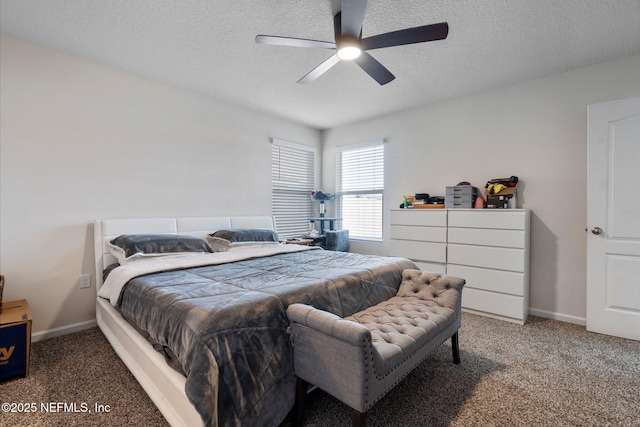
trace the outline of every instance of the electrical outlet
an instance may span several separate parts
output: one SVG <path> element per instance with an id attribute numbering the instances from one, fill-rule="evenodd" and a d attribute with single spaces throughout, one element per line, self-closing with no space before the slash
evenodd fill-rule
<path id="1" fill-rule="evenodd" d="M 89 274 L 81 274 L 80 277 L 79 282 L 80 288 L 90 288 L 91 286 L 91 275 Z"/>

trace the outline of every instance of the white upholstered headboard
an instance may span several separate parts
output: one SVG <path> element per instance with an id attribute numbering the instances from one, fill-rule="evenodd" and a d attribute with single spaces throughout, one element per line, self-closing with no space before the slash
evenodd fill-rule
<path id="1" fill-rule="evenodd" d="M 268 216 L 237 216 L 235 217 L 197 217 L 175 218 L 148 218 L 126 219 L 95 220 L 94 227 L 95 273 L 96 291 L 100 289 L 103 282 L 102 277 L 105 268 L 116 261 L 115 257 L 110 253 L 107 245 L 110 240 L 122 234 L 173 234 L 188 235 L 203 238 L 207 235 L 221 229 L 240 228 L 265 229 L 276 230 L 275 218 Z"/>

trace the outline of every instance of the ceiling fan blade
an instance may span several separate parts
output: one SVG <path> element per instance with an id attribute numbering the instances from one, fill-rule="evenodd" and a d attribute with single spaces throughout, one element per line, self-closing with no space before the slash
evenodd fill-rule
<path id="1" fill-rule="evenodd" d="M 366 52 L 362 52 L 360 56 L 353 60 L 357 64 L 375 80 L 381 85 L 385 85 L 395 79 L 394 75 L 380 63 L 374 58 Z"/>
<path id="2" fill-rule="evenodd" d="M 425 42 L 445 39 L 448 34 L 448 23 L 444 22 L 442 23 L 434 24 L 417 27 L 381 34 L 363 39 L 361 44 L 362 50 L 368 50 L 409 44 Z"/>
<path id="3" fill-rule="evenodd" d="M 341 35 L 347 35 L 359 38 L 362 28 L 366 8 L 367 4 L 367 0 L 342 0 L 341 13 Z"/>
<path id="4" fill-rule="evenodd" d="M 299 80 L 296 82 L 302 84 L 311 83 L 323 74 L 341 60 L 334 54 L 326 60 L 321 63 Z"/>
<path id="5" fill-rule="evenodd" d="M 257 35 L 255 39 L 256 43 L 262 44 L 309 48 L 318 48 L 335 49 L 337 45 L 333 42 L 329 42 L 316 40 L 298 38 L 264 35 Z"/>

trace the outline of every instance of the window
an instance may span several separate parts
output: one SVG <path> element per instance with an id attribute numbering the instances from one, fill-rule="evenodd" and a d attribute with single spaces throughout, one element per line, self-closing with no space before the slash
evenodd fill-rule
<path id="1" fill-rule="evenodd" d="M 350 238 L 369 240 L 382 240 L 382 222 L 384 179 L 384 146 L 382 140 L 371 143 L 357 146 L 345 147 L 337 154 L 336 177 L 336 215 L 342 218 L 342 228 L 349 230 Z"/>
<path id="2" fill-rule="evenodd" d="M 273 139 L 272 150 L 272 213 L 276 220 L 279 237 L 286 238 L 299 237 L 304 232 L 309 230 L 309 223 L 308 218 L 313 216 L 314 205 L 309 193 L 315 189 L 315 172 L 316 152 L 315 148 Z"/>

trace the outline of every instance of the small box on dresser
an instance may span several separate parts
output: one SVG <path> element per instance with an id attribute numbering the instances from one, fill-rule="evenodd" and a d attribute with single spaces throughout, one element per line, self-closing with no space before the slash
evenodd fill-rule
<path id="1" fill-rule="evenodd" d="M 445 209 L 469 208 L 474 208 L 474 203 L 477 197 L 477 188 L 470 185 L 459 185 L 457 186 L 450 186 L 445 188 Z"/>
<path id="2" fill-rule="evenodd" d="M 491 194 L 486 191 L 485 195 L 487 202 L 487 208 L 500 209 L 512 209 L 517 207 L 517 187 L 508 187 L 497 194 Z"/>
<path id="3" fill-rule="evenodd" d="M 32 316 L 26 299 L 18 301 L 4 302 L 2 313 L 0 313 L 0 383 L 17 378 L 28 376 L 29 371 L 30 357 L 31 334 Z"/>
<path id="4" fill-rule="evenodd" d="M 524 324 L 528 316 L 529 298 L 529 233 L 530 211 L 525 209 L 510 209 L 506 210 L 460 210 L 448 211 L 448 241 L 447 274 L 465 278 L 466 282 L 462 304 L 465 309 L 502 318 Z"/>

